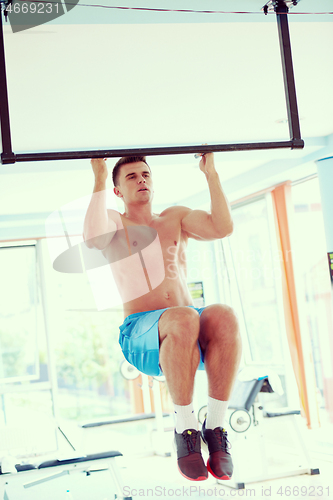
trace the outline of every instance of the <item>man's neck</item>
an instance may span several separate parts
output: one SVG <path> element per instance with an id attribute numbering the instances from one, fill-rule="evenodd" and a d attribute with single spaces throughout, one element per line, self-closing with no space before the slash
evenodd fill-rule
<path id="1" fill-rule="evenodd" d="M 123 215 L 129 219 L 139 224 L 144 225 L 149 225 L 153 219 L 154 217 L 154 213 L 153 215 L 151 204 L 146 204 L 148 205 L 141 206 L 135 205 L 137 206 L 125 206 L 125 211 Z"/>

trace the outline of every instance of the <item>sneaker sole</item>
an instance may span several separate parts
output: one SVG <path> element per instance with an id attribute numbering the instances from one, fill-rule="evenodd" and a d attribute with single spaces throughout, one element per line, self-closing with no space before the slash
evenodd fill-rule
<path id="1" fill-rule="evenodd" d="M 222 480 L 229 480 L 231 479 L 231 475 L 230 478 L 228 475 L 218 476 L 213 472 L 210 466 L 209 459 L 207 461 L 207 469 L 212 476 L 217 479 Z"/>
<path id="2" fill-rule="evenodd" d="M 206 480 L 208 479 L 208 475 L 207 477 L 205 476 L 199 476 L 199 477 L 195 479 L 187 476 L 180 470 L 180 469 L 178 465 L 178 469 L 181 475 L 185 478 L 192 481 L 199 481 Z"/>

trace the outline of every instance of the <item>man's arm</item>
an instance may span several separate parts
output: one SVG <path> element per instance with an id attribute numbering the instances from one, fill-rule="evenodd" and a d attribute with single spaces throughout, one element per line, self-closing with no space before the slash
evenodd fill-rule
<path id="1" fill-rule="evenodd" d="M 95 177 L 95 182 L 93 194 L 87 211 L 84 223 L 84 230 L 83 237 L 88 248 L 96 248 L 100 250 L 104 249 L 110 242 L 117 229 L 117 225 L 111 216 L 111 210 L 107 210 L 106 205 L 106 181 L 108 174 L 106 163 L 104 159 L 93 159 L 91 162 Z"/>
<path id="2" fill-rule="evenodd" d="M 205 174 L 210 192 L 211 202 L 211 213 L 200 210 L 193 210 L 187 209 L 181 222 L 182 228 L 191 237 L 207 240 L 211 240 L 226 237 L 233 233 L 233 224 L 230 207 L 227 199 L 223 191 L 218 174 L 215 168 L 213 152 L 202 156 L 199 166 Z"/>

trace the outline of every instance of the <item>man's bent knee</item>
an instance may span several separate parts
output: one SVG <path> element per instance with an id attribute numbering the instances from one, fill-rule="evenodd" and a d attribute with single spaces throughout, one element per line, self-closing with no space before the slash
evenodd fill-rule
<path id="1" fill-rule="evenodd" d="M 200 325 L 201 329 L 200 334 L 200 340 L 205 343 L 213 338 L 222 338 L 225 340 L 235 340 L 239 334 L 239 324 L 237 316 L 234 310 L 227 305 L 221 304 L 215 304 L 207 307 L 202 313 Z"/>
<path id="2" fill-rule="evenodd" d="M 158 324 L 160 340 L 162 340 L 168 335 L 184 338 L 184 332 L 186 332 L 186 336 L 187 342 L 190 338 L 194 341 L 198 340 L 200 325 L 200 317 L 198 312 L 194 308 L 178 306 L 180 307 L 172 307 L 163 312 L 159 320 L 159 324 Z"/>

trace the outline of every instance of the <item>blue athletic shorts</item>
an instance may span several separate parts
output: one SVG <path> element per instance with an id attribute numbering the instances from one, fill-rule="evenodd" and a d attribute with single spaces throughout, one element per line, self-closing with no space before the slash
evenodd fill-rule
<path id="1" fill-rule="evenodd" d="M 159 309 L 159 310 L 140 312 L 127 316 L 120 328 L 119 343 L 126 360 L 140 371 L 148 375 L 155 376 L 159 376 L 163 374 L 159 362 L 159 341 L 158 322 L 162 313 L 169 308 Z M 204 369 L 204 357 L 199 344 L 200 353 L 201 357 L 198 369 Z M 198 308 L 191 306 L 186 306 L 196 309 L 200 315 L 206 307 Z"/>

